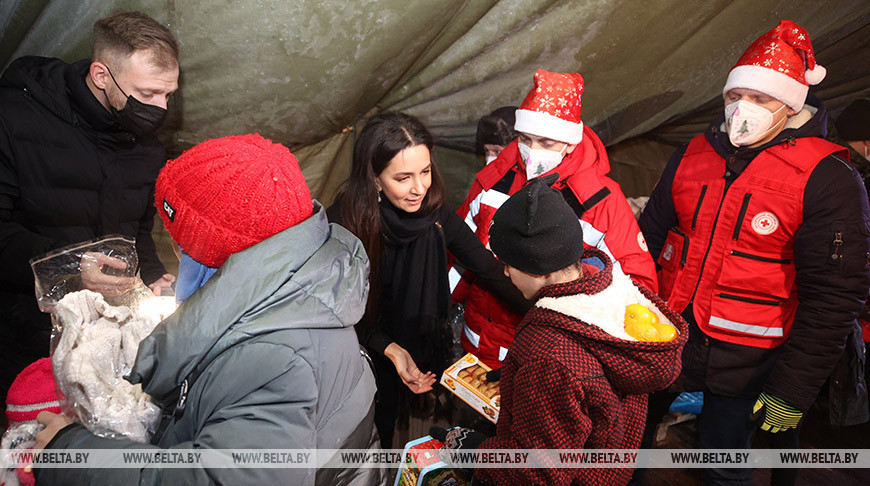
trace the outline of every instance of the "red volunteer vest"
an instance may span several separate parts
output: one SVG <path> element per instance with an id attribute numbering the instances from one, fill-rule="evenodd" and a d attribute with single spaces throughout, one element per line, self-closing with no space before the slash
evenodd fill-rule
<path id="1" fill-rule="evenodd" d="M 804 191 L 812 171 L 823 158 L 844 149 L 820 138 L 811 137 L 777 145 L 761 152 L 725 192 L 726 162 L 701 134 L 691 141 L 674 178 L 672 196 L 679 223 L 669 232 L 658 261 L 661 266 L 659 284 L 661 295 L 675 311 L 682 312 L 692 301 L 694 314 L 700 328 L 709 336 L 727 342 L 761 348 L 776 348 L 786 340 L 793 323 L 798 303 L 794 260 L 794 239 L 802 223 Z"/>

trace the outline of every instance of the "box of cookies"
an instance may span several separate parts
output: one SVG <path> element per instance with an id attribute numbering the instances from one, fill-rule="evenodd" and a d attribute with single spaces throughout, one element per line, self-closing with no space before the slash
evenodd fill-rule
<path id="1" fill-rule="evenodd" d="M 470 353 L 464 356 L 448 368 L 442 375 L 440 383 L 493 423 L 497 422 L 499 411 L 500 399 L 499 382 L 488 382 L 485 375 L 491 369 L 483 363 L 474 355 Z"/>

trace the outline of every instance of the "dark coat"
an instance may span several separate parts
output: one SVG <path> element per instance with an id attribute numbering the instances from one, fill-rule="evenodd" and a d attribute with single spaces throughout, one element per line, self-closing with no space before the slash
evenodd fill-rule
<path id="1" fill-rule="evenodd" d="M 639 447 L 647 415 L 647 394 L 667 387 L 680 373 L 680 354 L 688 333 L 687 324 L 658 297 L 642 286 L 635 287 L 677 328 L 680 335 L 671 342 L 642 342 L 622 338 L 591 322 L 584 322 L 580 317 L 588 315 L 600 316 L 600 309 L 611 309 L 618 316 L 620 331 L 626 303 L 639 303 L 625 296 L 638 294 L 625 290 L 635 285 L 621 272 L 615 277 L 611 259 L 598 249 L 587 249 L 583 259 L 594 258 L 605 268 L 593 274 L 583 265 L 588 275 L 571 282 L 543 287 L 538 293 L 536 306 L 528 312 L 518 328 L 502 368 L 501 379 L 501 406 L 496 436 L 481 443 L 480 449 L 633 449 Z M 557 468 L 509 469 L 479 468 L 475 474 L 486 484 L 626 484 L 632 473 L 632 468 L 596 468 L 577 469 Z"/>
<path id="2" fill-rule="evenodd" d="M 23 57 L 14 61 L 0 77 L 0 269 L 0 355 L 10 351 L 6 348 L 13 344 L 20 357 L 20 368 L 48 352 L 48 317 L 38 312 L 34 295 L 33 275 L 27 261 L 52 249 L 109 234 L 121 234 L 136 238 L 142 279 L 149 284 L 166 272 L 157 257 L 151 234 L 154 216 L 153 191 L 156 177 L 165 160 L 165 151 L 154 135 L 138 139 L 120 128 L 84 82 L 91 61 L 86 60 L 70 65 L 59 60 L 37 57 Z M 4 358 L 0 373 L 6 375 L 15 365 Z"/>

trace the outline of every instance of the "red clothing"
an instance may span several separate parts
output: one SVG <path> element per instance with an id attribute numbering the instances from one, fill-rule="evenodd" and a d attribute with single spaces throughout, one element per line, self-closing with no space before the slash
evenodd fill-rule
<path id="1" fill-rule="evenodd" d="M 703 134 L 692 139 L 676 172 L 671 191 L 679 225 L 670 230 L 659 258 L 661 269 L 661 295 L 675 311 L 682 312 L 692 301 L 694 314 L 700 328 L 707 335 L 726 342 L 765 349 L 778 348 L 788 338 L 798 305 L 795 263 L 795 236 L 802 226 L 804 191 L 811 174 L 822 159 L 845 149 L 817 137 L 798 138 L 789 144 L 779 144 L 762 151 L 735 181 L 726 188 L 726 161 L 713 147 Z"/>
<path id="2" fill-rule="evenodd" d="M 560 180 L 553 186 L 560 190 L 567 187 L 579 203 L 594 201 L 603 195 L 580 219 L 584 233 L 584 242 L 587 248 L 595 247 L 604 251 L 622 271 L 654 291 L 658 289 L 655 266 L 633 214 L 618 184 L 605 175 L 611 170 L 604 145 L 591 129 L 584 127 L 583 141 L 551 172 L 559 172 Z M 489 292 L 478 285 L 468 276 L 463 276 L 463 280 L 454 292 L 454 300 L 466 302 L 465 318 L 466 326 L 462 341 L 465 350 L 474 354 L 490 367 L 498 368 L 514 336 L 515 330 L 522 316 L 512 311 Z M 524 186 L 527 181 L 517 142 L 514 141 L 501 152 L 498 158 L 479 172 L 465 202 L 457 211 L 485 245 L 488 245 L 488 229 L 493 216 L 502 203 Z"/>
<path id="3" fill-rule="evenodd" d="M 688 334 L 687 323 L 666 306 L 660 298 L 642 286 L 636 286 L 680 332 L 679 338 L 667 343 L 630 341 L 610 334 L 597 324 L 581 321 L 580 316 L 595 314 L 590 309 L 618 306 L 623 310 L 628 300 L 613 298 L 613 294 L 603 292 L 609 288 L 617 295 L 627 295 L 623 289 L 633 284 L 614 267 L 604 252 L 591 248 L 584 256 L 598 258 L 606 262 L 603 270 L 571 282 L 544 287 L 538 294 L 539 301 L 520 324 L 502 369 L 501 390 L 501 407 L 496 436 L 483 442 L 480 449 L 630 449 L 639 447 L 646 419 L 648 393 L 666 388 L 680 373 L 680 354 Z M 583 468 L 494 469 L 482 468 L 475 471 L 480 480 L 493 484 L 625 484 L 631 476 L 632 469 Z M 589 299 L 582 305 L 576 305 L 576 295 Z"/>

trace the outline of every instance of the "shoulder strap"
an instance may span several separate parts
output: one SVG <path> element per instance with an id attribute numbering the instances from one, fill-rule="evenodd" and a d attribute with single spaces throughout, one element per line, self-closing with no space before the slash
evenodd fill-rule
<path id="1" fill-rule="evenodd" d="M 492 189 L 498 192 L 509 195 L 511 187 L 515 178 L 516 174 L 513 170 L 509 170 L 493 187 Z"/>
<path id="2" fill-rule="evenodd" d="M 568 185 L 567 185 L 561 189 L 562 195 L 571 208 L 572 208 L 579 219 L 589 210 L 604 199 L 611 194 L 610 188 L 604 187 L 589 198 L 585 202 L 580 202 L 574 193 Z"/>

